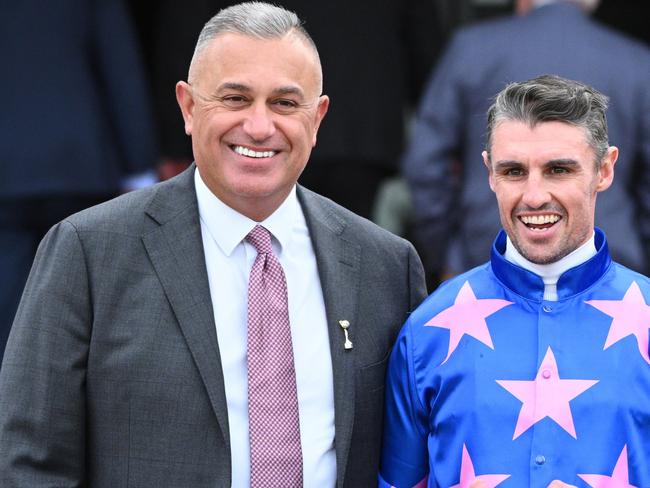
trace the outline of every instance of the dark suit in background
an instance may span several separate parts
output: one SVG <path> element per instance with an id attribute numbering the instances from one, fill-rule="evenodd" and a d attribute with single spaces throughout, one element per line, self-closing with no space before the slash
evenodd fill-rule
<path id="1" fill-rule="evenodd" d="M 378 186 L 385 179 L 398 173 L 399 156 L 403 150 L 406 131 L 407 110 L 415 106 L 444 38 L 435 0 L 380 0 L 335 0 L 324 2 L 293 0 L 282 0 L 279 5 L 299 13 L 318 48 L 323 70 L 324 90 L 332 99 L 327 121 L 319 130 L 318 143 L 300 180 L 302 184 L 333 200 L 360 215 L 370 218 Z M 160 5 L 154 76 L 159 114 L 163 156 L 169 160 L 192 161 L 189 140 L 183 136 L 181 117 L 173 96 L 173 86 L 178 79 L 185 77 L 198 32 L 206 19 L 231 2 L 215 0 L 192 0 L 185 2 L 167 0 Z"/>
<path id="2" fill-rule="evenodd" d="M 0 79 L 0 90 L 4 100 L 0 116 L 0 153 L 3 159 L 0 172 L 0 358 L 38 242 L 52 225 L 68 215 L 116 195 L 120 190 L 125 176 L 144 172 L 153 167 L 156 149 L 148 96 L 135 40 L 129 18 L 121 0 L 70 0 L 62 3 L 28 0 L 17 2 L 3 2 L 0 8 L 0 57 L 4 74 Z"/>
<path id="3" fill-rule="evenodd" d="M 487 174 L 479 158 L 484 146 L 485 114 L 493 96 L 509 82 L 527 79 L 546 73 L 556 74 L 590 84 L 610 97 L 608 116 L 610 143 L 621 148 L 621 156 L 616 166 L 616 179 L 609 191 L 599 196 L 596 223 L 607 232 L 612 255 L 620 262 L 642 272 L 647 272 L 648 262 L 645 254 L 650 247 L 650 52 L 645 46 L 594 22 L 570 2 L 558 2 L 534 10 L 522 17 L 511 17 L 483 23 L 461 30 L 454 37 L 433 74 L 420 108 L 414 136 L 404 159 L 404 170 L 410 184 L 418 226 L 420 249 L 426 253 L 425 268 L 439 272 L 445 268 L 453 273 L 473 267 L 487 260 L 491 242 L 500 228 L 496 203 L 486 182 Z"/>

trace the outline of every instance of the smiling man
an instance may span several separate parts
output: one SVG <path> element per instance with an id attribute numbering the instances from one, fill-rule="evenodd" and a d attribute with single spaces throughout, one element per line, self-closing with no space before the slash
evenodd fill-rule
<path id="1" fill-rule="evenodd" d="M 176 92 L 196 161 L 185 173 L 152 188 L 124 196 L 71 217 L 52 228 L 41 245 L 15 321 L 0 374 L 0 484 L 3 488 L 59 486 L 119 487 L 368 487 L 376 485 L 381 439 L 384 382 L 388 353 L 406 316 L 426 295 L 421 263 L 410 244 L 295 183 L 308 161 L 329 102 L 322 90 L 321 68 L 316 48 L 294 13 L 266 3 L 250 2 L 228 7 L 209 20 L 200 34 L 187 81 L 177 83 Z"/>
<path id="2" fill-rule="evenodd" d="M 497 96 L 488 113 L 487 149 L 482 154 L 498 204 L 503 228 L 493 244 L 491 261 L 443 284 L 408 318 L 389 363 L 384 440 L 380 486 L 409 487 L 605 487 L 650 486 L 650 379 L 649 333 L 650 327 L 650 279 L 611 261 L 604 233 L 594 226 L 597 195 L 611 185 L 619 149 L 608 144 L 605 114 L 607 98 L 584 84 L 552 76 L 544 76 L 524 82 L 510 84 Z"/>

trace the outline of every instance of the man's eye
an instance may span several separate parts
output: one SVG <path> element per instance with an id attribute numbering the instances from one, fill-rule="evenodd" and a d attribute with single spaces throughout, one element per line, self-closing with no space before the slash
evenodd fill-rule
<path id="1" fill-rule="evenodd" d="M 517 168 L 510 168 L 504 173 L 508 176 L 519 176 L 523 175 L 523 171 L 521 169 Z"/>
<path id="2" fill-rule="evenodd" d="M 554 174 L 563 174 L 568 173 L 568 169 L 563 167 L 555 167 L 551 168 L 551 173 Z"/>
<path id="3" fill-rule="evenodd" d="M 298 104 L 292 100 L 282 99 L 275 102 L 278 104 L 284 106 L 290 107 L 294 107 Z"/>
<path id="4" fill-rule="evenodd" d="M 292 111 L 298 107 L 298 103 L 292 100 L 288 99 L 279 99 L 272 102 L 277 111 L 284 112 Z"/>
<path id="5" fill-rule="evenodd" d="M 238 95 L 231 95 L 223 97 L 222 96 L 221 102 L 229 106 L 241 106 L 247 103 L 247 101 L 245 97 Z"/>

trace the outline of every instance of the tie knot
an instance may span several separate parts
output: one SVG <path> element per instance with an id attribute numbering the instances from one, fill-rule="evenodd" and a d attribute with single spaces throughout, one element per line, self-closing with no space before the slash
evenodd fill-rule
<path id="1" fill-rule="evenodd" d="M 260 254 L 273 254 L 273 251 L 271 243 L 271 235 L 269 231 L 265 228 L 259 225 L 256 225 L 245 238 L 256 250 Z"/>

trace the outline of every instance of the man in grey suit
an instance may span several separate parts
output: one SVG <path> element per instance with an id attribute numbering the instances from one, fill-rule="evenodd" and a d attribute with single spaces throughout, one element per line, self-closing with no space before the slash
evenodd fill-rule
<path id="1" fill-rule="evenodd" d="M 285 272 L 299 417 L 302 480 L 289 486 L 375 487 L 380 445 L 386 359 L 402 321 L 425 295 L 422 266 L 411 245 L 295 183 L 307 162 L 329 102 L 321 92 L 321 71 L 316 48 L 294 14 L 267 4 L 252 2 L 226 8 L 208 22 L 201 33 L 186 82 L 179 82 L 176 89 L 187 132 L 192 137 L 196 165 L 172 180 L 124 196 L 75 215 L 55 226 L 42 241 L 17 314 L 0 374 L 0 482 L 1 486 L 184 487 L 251 486 L 247 402 L 247 278 L 257 254 L 245 236 L 262 225 L 272 235 L 273 252 Z M 257 486 L 288 486 L 271 481 Z"/>

